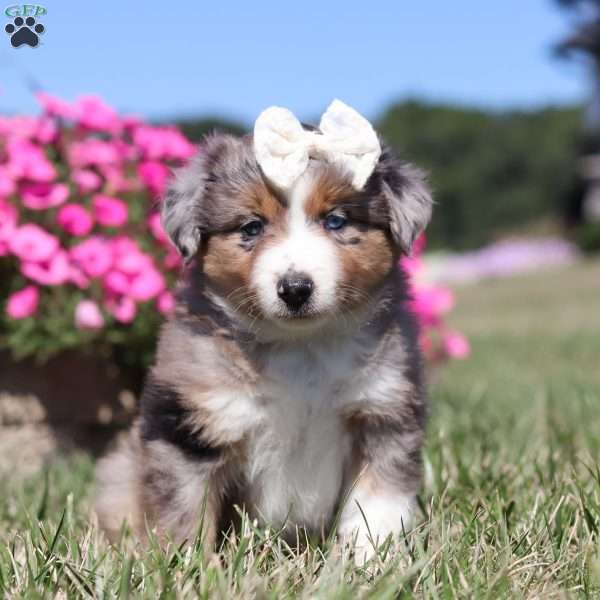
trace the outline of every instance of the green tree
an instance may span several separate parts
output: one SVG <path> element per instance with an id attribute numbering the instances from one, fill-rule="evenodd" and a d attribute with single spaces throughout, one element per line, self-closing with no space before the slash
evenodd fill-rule
<path id="1" fill-rule="evenodd" d="M 178 120 L 177 125 L 186 136 L 194 142 L 200 142 L 205 135 L 214 131 L 229 133 L 236 135 L 241 135 L 247 132 L 246 128 L 238 122 L 231 121 L 224 119 L 213 117 L 205 117 L 207 118 L 193 119 L 193 118 Z"/>
<path id="2" fill-rule="evenodd" d="M 579 108 L 551 108 L 535 111 L 494 112 L 414 101 L 409 101 L 390 106 L 377 125 L 384 138 L 404 157 L 424 167 L 429 171 L 437 203 L 434 219 L 429 229 L 430 244 L 460 249 L 475 247 L 489 241 L 502 232 L 552 215 L 558 216 L 564 196 L 572 183 L 581 117 Z"/>

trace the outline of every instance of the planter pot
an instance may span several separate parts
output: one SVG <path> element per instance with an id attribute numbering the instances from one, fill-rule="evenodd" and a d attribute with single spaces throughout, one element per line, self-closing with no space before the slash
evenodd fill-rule
<path id="1" fill-rule="evenodd" d="M 114 366 L 94 357 L 76 352 L 65 352 L 40 366 L 31 360 L 14 361 L 6 351 L 0 354 L 0 428 L 15 428 L 45 425 L 53 431 L 59 446 L 77 446 L 92 450 L 101 450 L 116 432 L 130 422 L 135 412 L 137 382 Z"/>

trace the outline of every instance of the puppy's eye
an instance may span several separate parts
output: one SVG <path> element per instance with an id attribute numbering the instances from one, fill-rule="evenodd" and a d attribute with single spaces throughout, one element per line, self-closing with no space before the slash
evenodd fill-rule
<path id="1" fill-rule="evenodd" d="M 330 230 L 339 230 L 343 228 L 347 223 L 347 218 L 339 214 L 333 213 L 326 216 L 323 223 L 325 229 Z"/>
<path id="2" fill-rule="evenodd" d="M 264 225 L 262 221 L 257 219 L 255 219 L 246 223 L 241 227 L 241 231 L 248 237 L 255 237 L 261 234 L 264 228 Z"/>

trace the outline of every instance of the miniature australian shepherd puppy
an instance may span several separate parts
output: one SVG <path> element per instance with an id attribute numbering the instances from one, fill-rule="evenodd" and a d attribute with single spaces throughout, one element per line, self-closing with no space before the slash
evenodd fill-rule
<path id="1" fill-rule="evenodd" d="M 416 326 L 405 305 L 408 285 L 397 263 L 429 221 L 432 201 L 422 173 L 381 146 L 362 186 L 353 181 L 352 163 L 332 160 L 306 142 L 306 164 L 288 186 L 274 183 L 257 157 L 256 132 L 242 138 L 217 134 L 208 137 L 199 156 L 176 174 L 162 207 L 163 227 L 188 263 L 175 312 L 162 329 L 155 363 L 147 378 L 136 423 L 120 446 L 99 464 L 97 513 L 104 528 L 114 539 L 126 521 L 142 538 L 149 526 L 162 538 L 180 542 L 194 539 L 202 519 L 205 544 L 214 544 L 235 521 L 236 505 L 266 525 L 306 528 L 309 535 L 328 536 L 335 521 L 339 538 L 372 554 L 372 544 L 409 528 L 421 476 L 426 402 Z M 300 127 L 303 135 L 322 136 L 320 129 Z"/>

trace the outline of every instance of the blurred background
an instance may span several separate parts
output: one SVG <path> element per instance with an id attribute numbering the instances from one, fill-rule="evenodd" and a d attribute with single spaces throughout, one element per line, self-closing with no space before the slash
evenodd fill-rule
<path id="1" fill-rule="evenodd" d="M 99 3 L 45 2 L 39 46 L 12 48 L 8 33 L 0 45 L 0 134 L 2 141 L 0 191 L 6 228 L 0 242 L 0 291 L 5 307 L 0 333 L 3 346 L 0 421 L 7 428 L 49 421 L 59 428 L 77 417 L 87 428 L 78 438 L 88 442 L 102 426 L 127 423 L 133 411 L 143 372 L 151 358 L 157 327 L 172 305 L 170 293 L 179 267 L 154 218 L 167 170 L 185 160 L 209 130 L 248 132 L 260 110 L 275 103 L 290 108 L 302 121 L 316 123 L 330 101 L 337 97 L 359 110 L 403 157 L 429 170 L 437 204 L 424 250 L 410 262 L 417 310 L 428 336 L 422 340 L 437 375 L 440 364 L 456 358 L 441 376 L 461 390 L 477 374 L 489 374 L 483 385 L 503 386 L 507 371 L 529 382 L 560 377 L 564 370 L 589 374 L 597 367 L 600 278 L 600 134 L 600 3 L 592 0 L 464 1 L 385 2 L 361 7 L 337 0 L 325 3 L 128 3 L 109 0 Z M 105 271 L 95 273 L 89 262 L 109 255 Z M 33 262 L 30 243 L 53 251 Z M 17 233 L 35 238 L 15 243 Z M 67 266 L 61 279 L 57 256 Z M 23 231 L 23 223 L 43 229 Z"/>
<path id="2" fill-rule="evenodd" d="M 39 109 L 32 91 L 40 89 L 70 100 L 84 93 L 95 93 L 120 112 L 137 114 L 153 122 L 178 123 L 194 142 L 212 128 L 247 132 L 259 111 L 272 104 L 287 106 L 306 122 L 315 122 L 332 98 L 339 97 L 370 118 L 392 146 L 430 171 L 438 203 L 436 217 L 429 230 L 429 248 L 464 250 L 478 248 L 508 234 L 552 234 L 596 220 L 600 211 L 592 189 L 600 166 L 593 160 L 580 160 L 594 155 L 600 118 L 600 94 L 598 86 L 597 3 L 589 0 L 514 0 L 491 6 L 468 0 L 450 4 L 427 0 L 422 3 L 384 3 L 365 12 L 340 1 L 283 6 L 271 1 L 257 5 L 222 3 L 217 7 L 191 3 L 178 15 L 166 5 L 143 6 L 109 1 L 75 10 L 73 3 L 46 3 L 45 30 L 38 48 L 2 46 L 0 110 L 5 114 L 34 113 Z M 569 231 L 586 247 L 599 243 L 595 227 Z M 589 195 L 581 188 L 590 183 Z"/>

